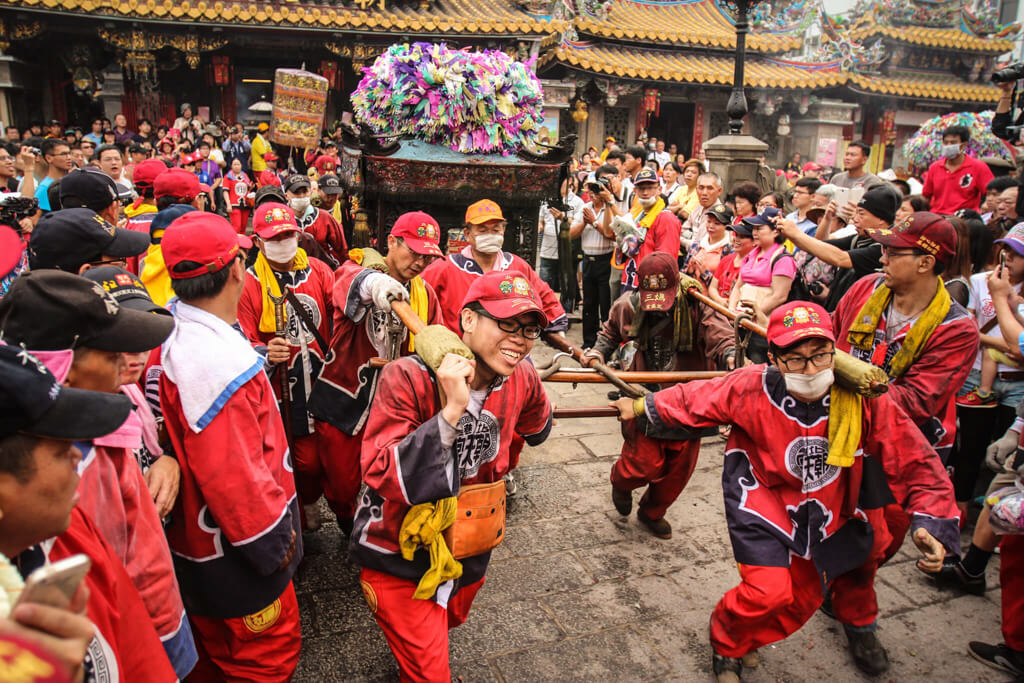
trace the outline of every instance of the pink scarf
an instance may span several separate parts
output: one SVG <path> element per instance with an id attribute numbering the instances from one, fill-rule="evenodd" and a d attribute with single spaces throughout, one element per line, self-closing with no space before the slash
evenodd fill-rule
<path id="1" fill-rule="evenodd" d="M 118 429 L 111 433 L 93 440 L 94 445 L 115 448 L 137 449 L 144 444 L 151 455 L 155 458 L 162 456 L 163 452 L 158 440 L 156 420 L 146 400 L 143 392 L 137 384 L 126 384 L 121 387 L 122 393 L 129 397 L 135 406 L 135 410 L 130 413 L 128 418 Z"/>

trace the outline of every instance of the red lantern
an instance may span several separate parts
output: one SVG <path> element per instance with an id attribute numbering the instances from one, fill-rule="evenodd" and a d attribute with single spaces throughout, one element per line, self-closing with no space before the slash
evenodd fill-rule
<path id="1" fill-rule="evenodd" d="M 658 90 L 652 88 L 644 91 L 643 104 L 644 111 L 647 115 L 648 119 L 652 116 L 659 116 L 660 112 L 660 94 Z"/>
<path id="2" fill-rule="evenodd" d="M 230 84 L 230 65 L 228 56 L 219 55 L 212 57 L 213 81 L 214 85 L 221 86 L 226 86 Z"/>
<path id="3" fill-rule="evenodd" d="M 889 110 L 883 114 L 882 131 L 883 144 L 887 145 L 891 145 L 895 144 L 896 138 L 895 111 Z"/>
<path id="4" fill-rule="evenodd" d="M 323 60 L 320 65 L 319 74 L 328 80 L 329 89 L 337 89 L 340 87 L 337 81 L 338 81 L 339 71 L 338 62 L 331 60 Z"/>

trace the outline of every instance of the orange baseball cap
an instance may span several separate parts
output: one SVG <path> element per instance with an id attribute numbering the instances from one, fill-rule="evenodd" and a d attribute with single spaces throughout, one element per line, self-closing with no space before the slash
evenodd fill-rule
<path id="1" fill-rule="evenodd" d="M 491 200 L 487 199 L 483 199 L 469 206 L 466 211 L 465 222 L 473 225 L 477 225 L 494 220 L 505 220 L 499 205 Z"/>

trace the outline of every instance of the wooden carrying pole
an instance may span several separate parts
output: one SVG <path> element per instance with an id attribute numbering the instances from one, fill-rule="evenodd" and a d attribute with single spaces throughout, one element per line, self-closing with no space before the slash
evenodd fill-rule
<path id="1" fill-rule="evenodd" d="M 670 371 L 666 372 L 650 371 L 630 371 L 628 372 L 615 372 L 614 375 L 621 380 L 627 382 L 652 383 L 676 383 L 715 378 L 728 374 L 724 371 Z M 560 370 L 545 378 L 544 381 L 564 383 L 608 383 L 608 378 L 597 372 L 589 372 L 585 370 Z"/>

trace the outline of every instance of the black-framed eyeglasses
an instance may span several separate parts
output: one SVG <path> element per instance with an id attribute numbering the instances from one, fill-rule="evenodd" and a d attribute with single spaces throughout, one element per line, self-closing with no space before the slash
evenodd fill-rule
<path id="1" fill-rule="evenodd" d="M 509 334 L 521 333 L 524 338 L 531 340 L 536 340 L 541 336 L 543 329 L 538 323 L 521 323 L 514 319 L 500 319 L 493 316 L 481 308 L 476 311 L 479 314 L 494 321 L 502 332 Z"/>
<path id="2" fill-rule="evenodd" d="M 835 355 L 834 351 L 817 353 L 811 357 L 797 356 L 779 360 L 786 368 L 789 372 L 802 372 L 807 366 L 808 361 L 816 368 L 824 368 L 830 366 Z"/>
<path id="3" fill-rule="evenodd" d="M 434 262 L 438 257 L 433 255 L 421 254 L 411 249 L 404 239 L 400 238 L 397 238 L 399 242 L 413 258 L 413 262 L 422 261 L 426 267 Z"/>

